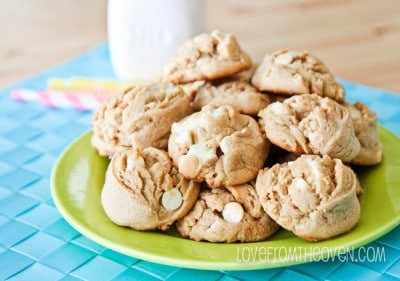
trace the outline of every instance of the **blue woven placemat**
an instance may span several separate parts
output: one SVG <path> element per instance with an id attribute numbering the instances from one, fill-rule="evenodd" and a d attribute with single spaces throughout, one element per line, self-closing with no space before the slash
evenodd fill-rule
<path id="1" fill-rule="evenodd" d="M 357 260 L 346 256 L 328 260 L 281 268 L 249 271 L 208 271 L 180 268 L 156 264 L 120 254 L 95 243 L 86 238 L 69 226 L 56 209 L 51 198 L 49 177 L 53 166 L 63 149 L 74 139 L 89 128 L 92 112 L 82 112 L 65 109 L 49 109 L 35 103 L 16 102 L 9 97 L 9 89 L 3 89 L 0 94 L 0 280 L 180 280 L 306 280 L 395 280 L 400 279 L 400 226 L 366 246 L 364 254 Z M 102 44 L 79 57 L 13 86 L 40 90 L 46 87 L 47 79 L 54 77 L 63 77 L 80 76 L 110 79 L 115 78 L 109 63 L 107 44 Z M 384 91 L 341 80 L 347 91 L 349 101 L 363 100 L 372 110 L 378 113 L 379 123 L 400 136 L 400 96 Z M 377 260 L 376 253 L 380 254 Z"/>

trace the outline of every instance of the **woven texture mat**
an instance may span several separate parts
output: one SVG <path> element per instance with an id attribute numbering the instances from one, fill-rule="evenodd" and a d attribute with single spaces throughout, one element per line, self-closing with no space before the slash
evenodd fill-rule
<path id="1" fill-rule="evenodd" d="M 71 227 L 61 216 L 55 207 L 50 194 L 50 176 L 53 165 L 65 147 L 83 132 L 89 129 L 92 112 L 82 112 L 64 109 L 49 109 L 35 103 L 16 102 L 9 97 L 9 89 L 3 89 L 0 93 L 0 260 L 0 280 L 179 280 L 342 280 L 351 278 L 353 280 L 398 280 L 400 276 L 400 226 L 365 247 L 383 252 L 385 257 L 377 262 L 369 262 L 368 257 L 362 260 L 342 260 L 338 258 L 323 262 L 317 262 L 281 268 L 249 271 L 209 271 L 188 269 L 157 264 L 120 254 L 95 243 L 83 236 Z M 47 79 L 53 77 L 63 77 L 80 76 L 110 79 L 114 78 L 109 62 L 107 45 L 103 44 L 72 60 L 14 86 L 40 90 L 45 88 Z M 371 109 L 378 113 L 379 123 L 398 136 L 400 135 L 400 96 L 345 81 L 341 81 L 345 87 L 350 101 L 359 100 L 366 103 Z"/>

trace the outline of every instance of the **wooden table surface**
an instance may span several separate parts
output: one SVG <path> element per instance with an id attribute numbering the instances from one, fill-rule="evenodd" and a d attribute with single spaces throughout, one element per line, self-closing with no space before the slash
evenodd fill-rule
<path id="1" fill-rule="evenodd" d="M 311 51 L 323 60 L 334 75 L 352 81 L 400 93 L 400 0 L 337 0 L 333 1 L 323 0 L 222 0 L 216 1 L 204 0 L 205 5 L 207 30 L 217 29 L 234 34 L 244 50 L 255 57 L 262 57 L 265 53 L 286 47 Z M 106 25 L 107 0 L 101 0 L 0 0 L 0 17 L 2 21 L 0 28 L 0 87 L 6 86 L 63 62 L 107 40 Z"/>

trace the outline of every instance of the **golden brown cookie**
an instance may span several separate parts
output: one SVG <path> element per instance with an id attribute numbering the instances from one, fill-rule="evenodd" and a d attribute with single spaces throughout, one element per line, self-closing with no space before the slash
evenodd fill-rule
<path id="1" fill-rule="evenodd" d="M 205 80 L 199 80 L 201 81 L 196 81 L 183 84 L 179 85 L 188 96 L 191 102 L 193 102 L 198 91 L 206 82 Z"/>
<path id="2" fill-rule="evenodd" d="M 376 114 L 371 111 L 365 104 L 358 102 L 353 104 L 347 103 L 344 104 L 349 111 L 352 118 L 353 124 L 355 131 L 357 137 L 361 145 L 360 151 L 358 155 L 350 161 L 352 164 L 361 165 L 374 165 L 379 163 L 382 161 L 383 153 L 383 147 L 380 141 L 378 132 L 377 127 L 377 118 Z"/>
<path id="3" fill-rule="evenodd" d="M 296 95 L 281 102 L 276 102 L 271 104 L 259 112 L 261 128 L 263 128 L 269 140 L 276 145 L 281 147 L 288 151 L 300 154 L 311 154 L 328 155 L 333 158 L 338 158 L 347 163 L 357 156 L 360 150 L 360 144 L 356 136 L 349 111 L 343 106 L 329 98 L 323 98 L 317 95 L 303 94 L 305 95 Z"/>
<path id="4" fill-rule="evenodd" d="M 215 80 L 211 82 L 208 82 L 209 83 L 213 85 L 220 85 L 224 83 L 232 82 L 236 82 L 238 83 L 243 82 L 250 83 L 250 80 L 252 75 L 256 68 L 257 64 L 253 64 L 253 66 L 249 69 L 238 73 L 234 75 Z M 196 81 L 183 84 L 180 85 L 185 92 L 189 97 L 192 102 L 195 98 L 197 93 L 207 82 L 208 81 L 202 80 L 198 80 L 200 81 Z"/>
<path id="5" fill-rule="evenodd" d="M 229 105 L 235 108 L 241 113 L 251 115 L 257 115 L 258 112 L 269 104 L 269 96 L 260 92 L 248 83 L 247 82 L 233 81 L 231 82 L 227 82 L 220 84 L 207 83 L 199 88 L 192 104 L 194 110 L 199 111 L 204 105 L 210 104 L 218 106 L 221 105 Z"/>
<path id="6" fill-rule="evenodd" d="M 254 62 L 253 62 L 250 68 L 246 70 L 240 72 L 230 76 L 224 77 L 215 81 L 215 82 L 220 83 L 236 81 L 245 82 L 251 83 L 251 79 L 255 71 L 259 64 Z"/>
<path id="7" fill-rule="evenodd" d="M 91 142 L 101 155 L 108 156 L 112 156 L 119 147 L 144 147 L 151 146 L 164 149 L 167 147 L 168 139 L 172 123 L 178 121 L 192 112 L 188 96 L 178 87 L 168 83 L 155 83 L 144 85 L 136 85 L 128 88 L 108 98 L 103 105 L 98 108 L 94 114 L 92 121 L 93 135 Z"/>
<path id="8" fill-rule="evenodd" d="M 255 178 L 259 170 L 263 165 L 269 150 L 269 143 L 263 135 L 256 121 L 250 116 L 241 114 L 236 110 L 230 106 L 221 106 L 217 107 L 212 105 L 203 107 L 202 111 L 194 113 L 190 115 L 178 122 L 173 124 L 168 146 L 168 151 L 179 170 L 185 177 L 201 182 L 205 181 L 212 187 L 217 187 L 241 184 L 249 181 Z"/>
<path id="9" fill-rule="evenodd" d="M 358 180 L 354 172 L 341 161 L 327 156 L 303 155 L 294 161 L 275 165 L 270 168 L 266 168 L 260 171 L 256 183 L 256 190 L 264 209 L 272 219 L 284 228 L 294 232 L 297 236 L 310 241 L 317 241 L 331 238 L 349 231 L 356 225 L 360 217 L 360 206 L 357 196 Z"/>
<path id="10" fill-rule="evenodd" d="M 345 92 L 343 87 L 338 83 L 323 62 L 314 55 L 306 51 L 302 52 L 290 49 L 282 49 L 266 55 L 255 72 L 252 78 L 252 84 L 261 91 L 292 95 L 297 94 L 315 94 L 332 98 L 340 103 L 344 101 Z"/>
<path id="11" fill-rule="evenodd" d="M 164 66 L 160 77 L 160 81 L 172 82 L 176 84 L 202 80 L 212 80 L 229 76 L 251 68 L 252 62 L 249 56 L 242 51 L 235 37 L 231 34 L 226 34 L 215 30 L 210 33 L 206 33 L 199 35 L 184 43 L 173 58 L 171 63 Z"/>
<path id="12" fill-rule="evenodd" d="M 204 240 L 212 242 L 234 242 L 238 241 L 243 242 L 262 241 L 272 235 L 279 227 L 264 211 L 259 201 L 254 188 L 250 183 L 231 187 L 227 189 L 223 188 L 213 189 L 205 189 L 201 191 L 199 198 L 192 210 L 184 217 L 177 222 L 177 228 L 181 235 L 197 241 Z"/>
<path id="13" fill-rule="evenodd" d="M 197 200 L 200 189 L 200 184 L 194 182 L 183 178 L 172 164 L 167 152 L 152 147 L 148 147 L 143 149 L 136 148 L 132 149 L 119 149 L 112 158 L 106 173 L 106 178 L 101 195 L 101 199 L 102 205 L 108 217 L 115 223 L 122 226 L 127 226 L 139 230 L 145 230 L 160 229 L 165 230 L 178 219 L 184 216 L 192 207 Z"/>

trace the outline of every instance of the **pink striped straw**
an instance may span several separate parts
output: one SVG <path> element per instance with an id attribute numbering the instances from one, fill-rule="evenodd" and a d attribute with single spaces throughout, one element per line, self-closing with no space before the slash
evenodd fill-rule
<path id="1" fill-rule="evenodd" d="M 21 101 L 37 101 L 46 106 L 54 108 L 71 108 L 79 110 L 92 110 L 96 109 L 99 105 L 103 103 L 106 97 L 105 95 L 94 95 L 88 92 L 57 91 L 51 90 L 41 91 L 37 91 L 26 89 L 13 89 L 10 94 L 13 99 Z"/>

